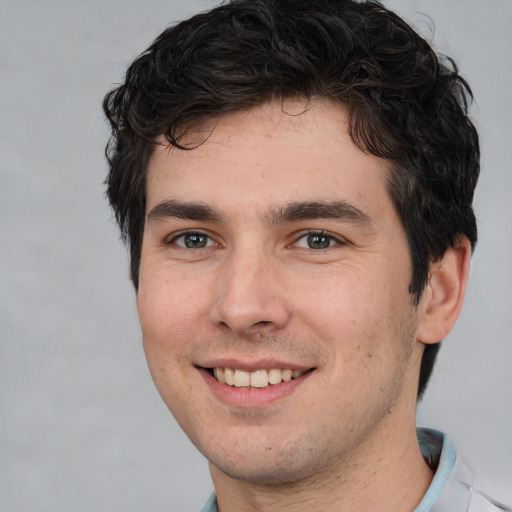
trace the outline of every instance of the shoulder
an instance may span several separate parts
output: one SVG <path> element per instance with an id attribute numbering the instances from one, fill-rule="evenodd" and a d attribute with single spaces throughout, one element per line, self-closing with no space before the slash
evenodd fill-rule
<path id="1" fill-rule="evenodd" d="M 440 432 L 424 429 L 418 429 L 418 440 L 426 462 L 435 470 L 434 478 L 424 498 L 415 512 L 501 512 L 505 511 L 512 512 L 512 509 L 495 501 L 479 489 L 472 471 L 455 449 L 449 438 Z"/>
<path id="2" fill-rule="evenodd" d="M 497 502 L 479 490 L 473 489 L 471 499 L 467 512 L 512 512 L 511 508 Z"/>

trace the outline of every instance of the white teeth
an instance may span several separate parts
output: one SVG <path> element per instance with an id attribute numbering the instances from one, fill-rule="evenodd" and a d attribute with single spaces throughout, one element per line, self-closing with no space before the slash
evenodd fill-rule
<path id="1" fill-rule="evenodd" d="M 291 380 L 292 378 L 293 373 L 292 370 L 286 369 L 288 370 L 282 370 L 282 380 L 286 382 Z"/>
<path id="2" fill-rule="evenodd" d="M 303 370 L 297 370 L 272 368 L 268 370 L 262 369 L 251 372 L 238 369 L 226 368 L 213 368 L 213 376 L 221 383 L 237 387 L 243 387 L 264 388 L 270 385 L 274 385 L 292 380 L 301 376 L 307 371 Z"/>
<path id="3" fill-rule="evenodd" d="M 234 372 L 233 370 L 229 368 L 225 368 L 224 371 L 224 379 L 226 384 L 232 386 L 234 385 Z"/>
<path id="4" fill-rule="evenodd" d="M 282 378 L 282 371 L 278 369 L 271 369 L 268 373 L 268 383 L 273 385 L 278 384 L 281 382 Z"/>
<path id="5" fill-rule="evenodd" d="M 262 388 L 267 387 L 270 382 L 269 373 L 265 370 L 258 370 L 250 373 L 250 383 L 251 387 Z"/>
<path id="6" fill-rule="evenodd" d="M 249 387 L 250 385 L 250 373 L 245 371 L 236 369 L 234 373 L 234 386 L 237 387 Z"/>
<path id="7" fill-rule="evenodd" d="M 215 368 L 214 371 L 214 375 L 217 380 L 221 383 L 225 383 L 224 369 L 220 368 Z"/>

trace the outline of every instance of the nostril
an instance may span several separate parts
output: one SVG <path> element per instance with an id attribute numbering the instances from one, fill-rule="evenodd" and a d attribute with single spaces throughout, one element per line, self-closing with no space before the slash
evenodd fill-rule
<path id="1" fill-rule="evenodd" d="M 283 328 L 289 320 L 290 312 L 285 300 L 279 297 L 271 290 L 266 289 L 272 285 L 266 280 L 260 280 L 256 283 L 253 279 L 248 283 L 241 279 L 237 280 L 232 276 L 224 281 L 214 301 L 210 315 L 212 324 L 217 328 L 240 335 L 245 335 L 256 332 Z"/>

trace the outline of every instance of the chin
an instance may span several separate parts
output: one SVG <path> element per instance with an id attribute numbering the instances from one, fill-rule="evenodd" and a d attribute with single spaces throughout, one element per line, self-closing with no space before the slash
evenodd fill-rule
<path id="1" fill-rule="evenodd" d="M 332 455 L 328 449 L 316 451 L 308 449 L 304 444 L 299 442 L 276 446 L 262 446 L 256 450 L 239 453 L 235 446 L 227 454 L 217 453 L 210 457 L 206 454 L 214 471 L 218 471 L 233 479 L 250 483 L 254 485 L 273 486 L 292 485 L 314 477 L 321 472 L 325 472 L 329 466 L 328 462 Z"/>
<path id="2" fill-rule="evenodd" d="M 275 486 L 292 485 L 307 479 L 313 474 L 308 471 L 304 468 L 291 468 L 288 466 L 277 466 L 269 464 L 248 466 L 232 465 L 225 463 L 218 465 L 210 463 L 220 472 L 232 479 L 256 485 L 271 487 Z"/>

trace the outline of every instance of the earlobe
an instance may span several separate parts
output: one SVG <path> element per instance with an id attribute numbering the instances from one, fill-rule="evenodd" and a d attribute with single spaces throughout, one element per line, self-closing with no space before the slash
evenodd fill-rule
<path id="1" fill-rule="evenodd" d="M 422 297 L 420 304 L 422 311 L 417 334 L 417 340 L 427 344 L 437 343 L 444 339 L 454 326 L 460 313 L 463 304 L 469 271 L 471 252 L 470 242 L 463 236 L 457 245 L 447 250 L 442 259 L 431 264 L 430 278 Z"/>

